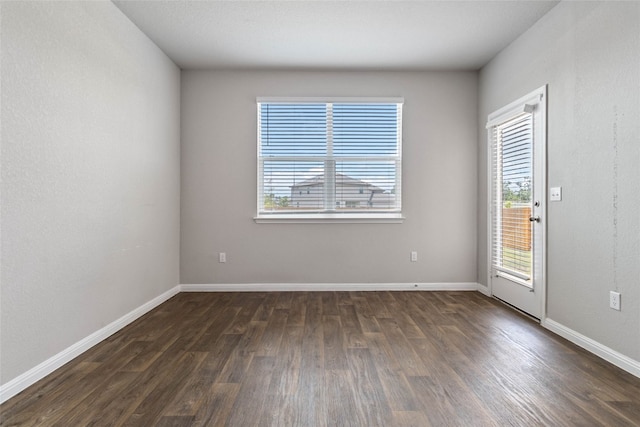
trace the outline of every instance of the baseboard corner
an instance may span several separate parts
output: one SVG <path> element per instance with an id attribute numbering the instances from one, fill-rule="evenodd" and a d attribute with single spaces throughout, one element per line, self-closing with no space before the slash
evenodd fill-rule
<path id="1" fill-rule="evenodd" d="M 487 296 L 491 296 L 491 292 L 488 286 L 486 286 L 480 283 L 477 283 L 477 291 Z"/>

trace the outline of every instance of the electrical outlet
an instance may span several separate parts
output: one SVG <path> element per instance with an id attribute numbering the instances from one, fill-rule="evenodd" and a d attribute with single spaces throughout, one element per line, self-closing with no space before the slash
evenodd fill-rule
<path id="1" fill-rule="evenodd" d="M 610 291 L 610 308 L 616 310 L 620 311 L 621 309 L 621 296 L 620 292 Z"/>
<path id="2" fill-rule="evenodd" d="M 411 262 L 417 262 L 418 258 L 418 253 L 416 251 L 412 251 L 410 255 L 410 258 Z"/>
<path id="3" fill-rule="evenodd" d="M 226 253 L 224 252 L 220 252 L 219 255 L 219 263 L 226 263 Z"/>

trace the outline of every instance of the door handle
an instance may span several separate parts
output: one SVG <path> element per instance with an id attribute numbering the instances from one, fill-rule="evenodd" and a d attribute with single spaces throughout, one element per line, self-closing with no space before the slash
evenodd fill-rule
<path id="1" fill-rule="evenodd" d="M 529 219 L 530 222 L 537 222 L 539 223 L 540 221 L 540 217 L 538 216 L 531 216 Z"/>

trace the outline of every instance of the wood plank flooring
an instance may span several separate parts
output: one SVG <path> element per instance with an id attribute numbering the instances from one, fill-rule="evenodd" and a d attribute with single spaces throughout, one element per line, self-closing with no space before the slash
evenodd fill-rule
<path id="1" fill-rule="evenodd" d="M 497 302 L 475 292 L 278 292 L 270 293 L 181 293 L 0 406 L 0 426 L 464 426 L 640 426 L 640 380 L 588 353 Z"/>

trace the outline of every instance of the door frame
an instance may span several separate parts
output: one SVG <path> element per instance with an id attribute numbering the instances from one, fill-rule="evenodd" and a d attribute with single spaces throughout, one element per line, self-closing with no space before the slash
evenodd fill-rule
<path id="1" fill-rule="evenodd" d="M 492 281 L 492 240 L 493 236 L 492 197 L 491 190 L 493 185 L 491 143 L 491 128 L 496 122 L 505 121 L 514 109 L 523 107 L 528 104 L 538 105 L 541 110 L 540 124 L 533 124 L 542 128 L 533 135 L 539 135 L 539 140 L 534 141 L 534 147 L 539 149 L 539 162 L 535 162 L 538 156 L 534 154 L 534 182 L 539 179 L 541 189 L 541 221 L 536 226 L 540 228 L 542 253 L 539 257 L 540 267 L 535 269 L 539 274 L 534 280 L 541 293 L 540 298 L 540 324 L 545 324 L 547 303 L 546 305 L 547 285 L 546 281 L 547 271 L 547 225 L 548 211 L 547 207 L 548 201 L 547 176 L 547 84 L 537 89 L 499 109 L 489 115 L 487 121 L 487 198 L 487 290 L 489 296 L 493 296 Z"/>

